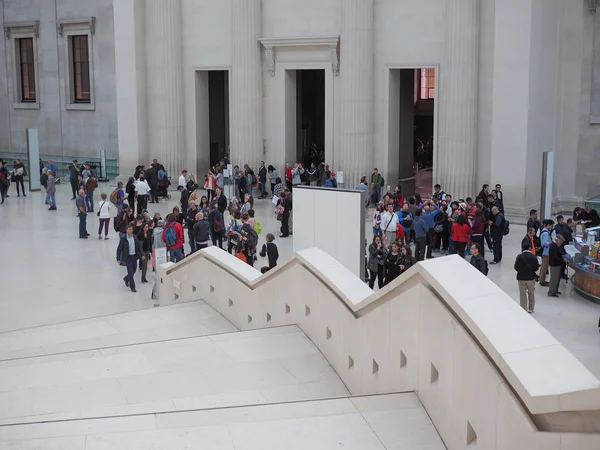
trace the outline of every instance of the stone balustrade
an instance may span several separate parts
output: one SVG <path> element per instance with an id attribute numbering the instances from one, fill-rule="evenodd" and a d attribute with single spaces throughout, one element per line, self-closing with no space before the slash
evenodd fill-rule
<path id="1" fill-rule="evenodd" d="M 415 391 L 431 417 L 448 449 L 476 448 L 502 450 L 528 449 L 588 450 L 600 448 L 600 382 L 548 332 L 493 283 L 457 256 L 439 258 L 421 263 L 378 292 L 374 292 L 337 261 L 315 247 L 299 252 L 290 260 L 264 275 L 220 249 L 211 246 L 177 264 L 168 263 L 159 268 L 159 297 L 162 305 L 203 299 L 242 330 L 297 324 L 325 356 L 353 395 Z"/>

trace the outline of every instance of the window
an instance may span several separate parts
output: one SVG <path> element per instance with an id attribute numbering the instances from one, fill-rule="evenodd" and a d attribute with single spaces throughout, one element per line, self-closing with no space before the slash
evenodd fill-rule
<path id="1" fill-rule="evenodd" d="M 94 78 L 94 50 L 95 16 L 76 19 L 57 19 L 57 32 L 59 36 L 59 45 L 62 50 L 59 54 L 60 75 L 64 74 L 65 110 L 95 111 Z"/>
<path id="2" fill-rule="evenodd" d="M 35 71 L 33 38 L 20 38 L 18 41 L 18 49 L 20 78 L 20 102 L 36 102 L 36 86 Z"/>
<path id="3" fill-rule="evenodd" d="M 72 49 L 73 87 L 73 99 L 75 103 L 90 103 L 91 99 L 90 94 L 90 78 L 88 40 L 88 35 L 74 35 L 71 37 Z"/>
<path id="4" fill-rule="evenodd" d="M 421 68 L 420 87 L 420 99 L 424 100 L 431 99 L 435 98 L 435 68 Z"/>

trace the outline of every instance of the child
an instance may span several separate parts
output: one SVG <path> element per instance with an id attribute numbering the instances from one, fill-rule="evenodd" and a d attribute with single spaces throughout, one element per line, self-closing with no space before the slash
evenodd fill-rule
<path id="1" fill-rule="evenodd" d="M 266 235 L 266 241 L 263 245 L 260 254 L 261 258 L 267 256 L 269 264 L 261 268 L 261 272 L 265 273 L 277 266 L 277 260 L 279 256 L 277 246 L 273 242 L 275 238 L 271 232 Z"/>

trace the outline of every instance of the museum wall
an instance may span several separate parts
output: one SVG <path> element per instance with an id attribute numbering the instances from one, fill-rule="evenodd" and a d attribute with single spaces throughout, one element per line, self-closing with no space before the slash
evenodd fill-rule
<path id="1" fill-rule="evenodd" d="M 112 0 L 99 0 L 92 2 L 82 2 L 74 0 L 58 0 L 54 2 L 42 0 L 4 0 L 4 23 L 40 21 L 36 65 L 39 82 L 37 88 L 39 109 L 17 109 L 13 107 L 14 93 L 12 68 L 0 71 L 0 109 L 0 151 L 17 153 L 26 151 L 25 129 L 32 127 L 39 127 L 41 154 L 87 157 L 99 157 L 100 149 L 106 149 L 108 158 L 118 157 L 114 48 L 114 38 Z M 62 37 L 57 35 L 56 19 L 80 19 L 92 16 L 96 18 L 92 52 L 93 57 L 95 85 L 94 94 L 94 110 L 66 110 L 67 94 L 65 90 L 66 51 Z M 5 68 L 13 57 L 7 59 L 7 51 L 13 52 L 14 39 L 7 40 L 3 33 L 0 41 L 3 45 L 0 57 L 0 65 Z"/>

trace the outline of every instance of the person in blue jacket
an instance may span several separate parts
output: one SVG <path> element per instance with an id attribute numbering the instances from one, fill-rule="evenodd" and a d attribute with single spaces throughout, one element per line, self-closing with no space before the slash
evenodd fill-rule
<path id="1" fill-rule="evenodd" d="M 406 245 L 409 245 L 411 240 L 411 232 L 413 221 L 413 216 L 410 212 L 408 203 L 404 203 L 403 208 L 397 212 L 398 222 L 402 225 L 404 233 L 405 238 L 404 239 Z"/>
<path id="2" fill-rule="evenodd" d="M 439 208 L 435 202 L 431 200 L 425 202 L 423 209 L 423 217 L 428 227 L 428 230 L 426 236 L 427 253 L 426 256 L 427 259 L 433 258 L 432 254 L 433 246 L 433 240 L 435 224 L 435 217 L 439 211 Z"/>
<path id="3" fill-rule="evenodd" d="M 425 258 L 425 254 L 427 242 L 427 235 L 429 228 L 423 216 L 423 209 L 418 209 L 415 214 L 414 222 L 413 223 L 413 227 L 415 234 L 415 257 L 417 261 L 423 261 Z"/>

